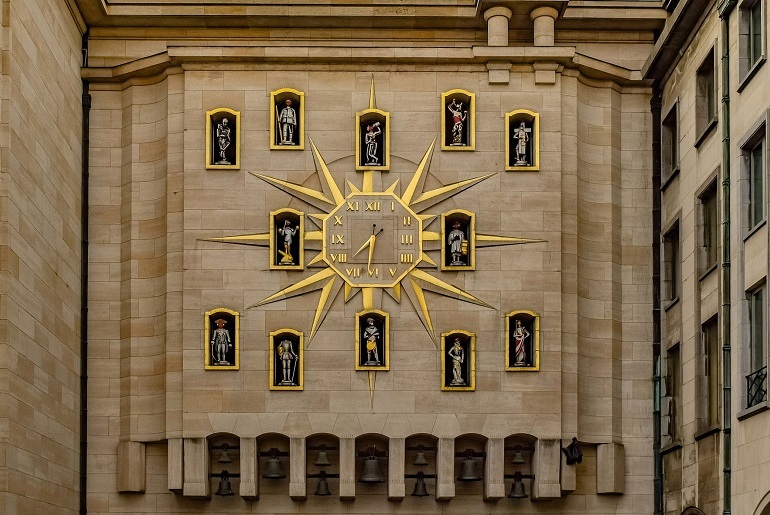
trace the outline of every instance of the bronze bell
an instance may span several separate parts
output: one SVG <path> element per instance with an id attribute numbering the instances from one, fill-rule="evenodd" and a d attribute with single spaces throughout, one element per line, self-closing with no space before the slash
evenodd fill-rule
<path id="1" fill-rule="evenodd" d="M 521 472 L 518 471 L 514 473 L 514 480 L 511 491 L 507 497 L 517 499 L 527 498 L 529 496 L 526 492 L 524 484 L 522 480 L 523 476 Z"/>
<path id="2" fill-rule="evenodd" d="M 378 483 L 386 481 L 380 471 L 379 462 L 376 456 L 370 456 L 365 459 L 363 465 L 363 471 L 359 481 L 366 483 Z"/>
<path id="3" fill-rule="evenodd" d="M 479 481 L 483 478 L 478 474 L 477 469 L 477 462 L 471 455 L 465 458 L 462 464 L 462 470 L 460 475 L 458 478 L 459 481 Z"/>
<path id="4" fill-rule="evenodd" d="M 522 447 L 516 446 L 514 449 L 514 454 L 513 458 L 512 463 L 517 465 L 524 464 L 525 462 L 521 448 Z"/>
<path id="5" fill-rule="evenodd" d="M 429 495 L 426 485 L 424 477 L 424 473 L 420 471 L 416 475 L 416 481 L 414 490 L 411 495 L 420 497 Z"/>
<path id="6" fill-rule="evenodd" d="M 223 443 L 221 447 L 221 452 L 218 461 L 218 463 L 227 464 L 232 462 L 231 458 L 230 458 L 228 450 L 229 448 L 228 444 L 224 443 Z"/>
<path id="7" fill-rule="evenodd" d="M 271 479 L 281 479 L 287 477 L 284 473 L 282 468 L 282 464 L 280 459 L 277 455 L 277 451 L 274 451 L 268 459 L 262 478 Z"/>
<path id="8" fill-rule="evenodd" d="M 324 447 L 323 449 L 319 450 L 317 458 L 314 465 L 318 467 L 323 467 L 330 466 L 331 464 L 326 451 Z"/>
<path id="9" fill-rule="evenodd" d="M 331 495 L 328 485 L 328 483 L 325 470 L 319 473 L 319 479 L 317 487 L 314 495 L 319 496 L 327 496 Z"/>
<path id="10" fill-rule="evenodd" d="M 232 496 L 235 494 L 232 490 L 229 478 L 229 474 L 226 470 L 222 470 L 220 474 L 220 480 L 218 489 L 215 495 L 222 496 Z"/>
<path id="11" fill-rule="evenodd" d="M 424 451 L 422 446 L 421 444 L 418 448 L 415 459 L 414 458 L 413 465 L 416 466 L 423 466 L 428 465 L 428 462 Z"/>

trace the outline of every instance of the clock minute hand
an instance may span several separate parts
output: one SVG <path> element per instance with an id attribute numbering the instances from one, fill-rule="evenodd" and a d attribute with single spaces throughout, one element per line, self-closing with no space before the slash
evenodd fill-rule
<path id="1" fill-rule="evenodd" d="M 367 239 L 364 243 L 356 252 L 353 256 L 354 257 L 356 256 L 361 252 L 368 246 L 372 245 L 372 244 L 376 237 L 373 235 Z"/>

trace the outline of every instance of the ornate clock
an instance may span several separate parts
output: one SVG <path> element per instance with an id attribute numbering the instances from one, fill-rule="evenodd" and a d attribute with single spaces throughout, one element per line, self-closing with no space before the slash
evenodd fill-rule
<path id="1" fill-rule="evenodd" d="M 323 220 L 323 260 L 352 287 L 395 287 L 422 259 L 422 219 L 394 193 L 362 193 L 353 193 Z"/>
<path id="2" fill-rule="evenodd" d="M 425 191 L 424 185 L 435 143 L 430 145 L 403 191 L 399 194 L 399 180 L 394 181 L 385 191 L 373 191 L 371 174 L 381 172 L 363 171 L 361 188 L 347 181 L 349 193 L 345 196 L 333 177 L 323 157 L 311 140 L 310 144 L 322 186 L 320 190 L 260 174 L 252 174 L 322 212 L 308 214 L 308 218 L 321 230 L 304 228 L 302 252 L 317 252 L 307 263 L 307 267 L 321 267 L 320 271 L 297 280 L 251 307 L 262 305 L 321 290 L 308 340 L 312 340 L 338 293 L 345 287 L 345 303 L 354 298 L 359 291 L 363 291 L 363 308 L 367 310 L 379 308 L 371 304 L 372 289 L 381 288 L 400 303 L 406 295 L 429 334 L 435 339 L 435 333 L 425 292 L 431 291 L 447 297 L 490 307 L 486 302 L 427 271 L 440 268 L 428 253 L 439 252 L 447 244 L 444 237 L 446 230 L 431 230 L 431 222 L 445 217 L 426 213 L 430 208 L 494 175 L 490 174 L 460 181 Z M 471 222 L 469 239 L 476 248 L 539 242 L 543 240 L 477 233 Z M 211 241 L 266 246 L 271 245 L 272 232 L 207 239 Z M 457 267 L 464 271 L 470 267 Z"/>

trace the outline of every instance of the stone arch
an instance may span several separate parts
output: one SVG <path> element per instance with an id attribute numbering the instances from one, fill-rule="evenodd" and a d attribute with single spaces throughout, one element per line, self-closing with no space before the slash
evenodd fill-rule
<path id="1" fill-rule="evenodd" d="M 768 491 L 762 498 L 759 502 L 754 512 L 754 515 L 770 515 L 770 491 Z"/>
<path id="2" fill-rule="evenodd" d="M 706 515 L 703 511 L 696 507 L 691 506 L 686 508 L 683 510 L 682 515 Z"/>

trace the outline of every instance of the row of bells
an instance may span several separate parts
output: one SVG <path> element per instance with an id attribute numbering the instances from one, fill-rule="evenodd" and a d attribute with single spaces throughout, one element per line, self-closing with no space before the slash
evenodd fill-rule
<path id="1" fill-rule="evenodd" d="M 372 456 L 365 459 L 362 474 L 359 481 L 365 483 L 380 483 L 386 480 L 385 476 L 381 473 L 378 459 Z M 457 480 L 462 481 L 478 481 L 482 479 L 477 470 L 478 464 L 472 457 L 468 457 L 463 462 L 461 473 Z M 269 457 L 263 477 L 267 479 L 281 479 L 286 477 L 283 471 L 281 460 L 277 457 Z M 223 496 L 229 496 L 233 495 L 228 472 L 223 470 L 220 476 L 220 482 L 216 495 Z M 417 472 L 415 487 L 411 495 L 420 497 L 429 495 L 426 485 L 424 472 Z M 514 498 L 526 498 L 527 496 L 521 477 L 515 477 L 511 492 L 507 497 Z M 319 481 L 314 495 L 321 496 L 331 495 L 328 485 L 327 474 L 322 470 L 319 474 Z M 327 458 L 318 462 L 330 464 Z"/>

